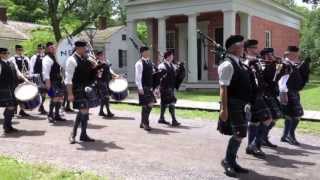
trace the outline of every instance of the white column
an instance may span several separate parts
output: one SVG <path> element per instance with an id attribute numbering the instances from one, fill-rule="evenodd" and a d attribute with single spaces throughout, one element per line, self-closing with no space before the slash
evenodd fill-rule
<path id="1" fill-rule="evenodd" d="M 135 41 L 136 41 L 136 21 L 128 21 L 127 24 L 127 69 L 128 81 L 130 82 L 134 82 L 135 72 L 135 64 L 139 58 L 139 54 L 138 51 L 132 42 L 131 38 L 132 39 Z M 136 43 L 138 43 L 137 41 Z"/>
<path id="2" fill-rule="evenodd" d="M 188 64 L 188 82 L 189 82 L 193 83 L 198 81 L 198 77 L 197 54 L 197 14 L 190 14 L 192 15 L 188 15 Z"/>
<path id="3" fill-rule="evenodd" d="M 232 10 L 228 10 L 223 12 L 224 14 L 223 22 L 224 34 L 224 45 L 226 40 L 229 36 L 234 35 L 235 35 L 236 31 L 236 11 Z"/>
<path id="4" fill-rule="evenodd" d="M 162 56 L 166 51 L 166 17 L 161 17 L 159 18 L 158 19 L 158 50 L 161 54 Z"/>
<path id="5" fill-rule="evenodd" d="M 240 13 L 240 22 L 241 26 L 240 24 L 241 29 L 240 27 L 241 32 L 240 34 L 244 36 L 246 39 L 250 39 L 251 37 L 251 16 L 250 14 Z"/>

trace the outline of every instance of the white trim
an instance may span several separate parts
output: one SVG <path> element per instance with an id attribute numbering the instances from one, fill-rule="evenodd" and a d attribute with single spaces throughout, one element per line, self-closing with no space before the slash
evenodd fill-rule
<path id="1" fill-rule="evenodd" d="M 265 47 L 268 48 L 272 48 L 272 32 L 270 30 L 266 30 L 264 33 L 265 43 Z"/>

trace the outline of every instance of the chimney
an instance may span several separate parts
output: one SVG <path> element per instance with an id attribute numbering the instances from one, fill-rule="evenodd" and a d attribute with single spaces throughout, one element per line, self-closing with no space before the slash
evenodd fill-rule
<path id="1" fill-rule="evenodd" d="M 2 6 L 0 6 L 0 21 L 5 24 L 7 24 L 8 17 L 7 16 L 7 8 Z"/>
<path id="2" fill-rule="evenodd" d="M 98 17 L 98 30 L 105 30 L 107 27 L 107 17 L 103 16 L 99 16 L 101 17 Z"/>

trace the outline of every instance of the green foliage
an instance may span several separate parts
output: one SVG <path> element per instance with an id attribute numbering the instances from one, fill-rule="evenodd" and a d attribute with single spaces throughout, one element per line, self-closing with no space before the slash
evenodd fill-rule
<path id="1" fill-rule="evenodd" d="M 51 29 L 49 28 L 45 29 L 42 29 L 36 30 L 32 32 L 31 33 L 31 39 L 25 41 L 21 44 L 23 45 L 25 50 L 25 54 L 30 57 L 36 53 L 37 45 L 40 44 L 45 44 L 50 41 L 54 42 L 54 36 Z"/>
<path id="2" fill-rule="evenodd" d="M 137 33 L 140 40 L 145 44 L 147 44 L 148 40 L 148 28 L 145 22 L 140 22 L 138 23 L 137 24 Z"/>

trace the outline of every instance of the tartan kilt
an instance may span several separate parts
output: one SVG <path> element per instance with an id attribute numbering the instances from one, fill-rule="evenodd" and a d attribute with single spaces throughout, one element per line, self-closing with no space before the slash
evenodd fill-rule
<path id="1" fill-rule="evenodd" d="M 66 88 L 64 84 L 61 82 L 57 81 L 53 81 L 51 85 L 51 89 L 48 92 L 49 97 L 53 98 L 58 97 L 64 97 L 65 95 Z"/>
<path id="2" fill-rule="evenodd" d="M 177 98 L 176 98 L 174 89 L 172 88 L 160 88 L 161 100 L 161 104 L 165 105 L 172 104 L 177 102 Z"/>
<path id="3" fill-rule="evenodd" d="M 279 119 L 283 117 L 283 114 L 281 106 L 279 101 L 276 97 L 270 96 L 265 96 L 264 98 L 267 104 L 271 111 L 273 120 L 275 120 Z"/>
<path id="4" fill-rule="evenodd" d="M 152 88 L 146 87 L 143 88 L 144 93 L 143 95 L 139 94 L 139 104 L 143 106 L 145 105 L 149 105 L 151 103 L 155 103 L 157 102 L 155 96 L 154 96 Z"/>
<path id="5" fill-rule="evenodd" d="M 295 91 L 289 91 L 288 94 L 288 101 L 287 105 L 283 105 L 283 110 L 285 115 L 292 117 L 300 117 L 304 115 L 304 111 L 300 101 L 300 96 L 299 92 Z"/>
<path id="6" fill-rule="evenodd" d="M 0 89 L 0 107 L 9 107 L 16 106 L 17 104 L 16 98 L 15 98 L 14 94 L 14 90 L 9 88 L 5 89 Z"/>
<path id="7" fill-rule="evenodd" d="M 96 107 L 100 105 L 100 97 L 99 99 L 97 88 L 91 86 L 92 90 L 90 92 L 86 92 L 85 89 L 86 88 L 77 88 L 73 90 L 74 96 L 73 108 L 76 109 L 87 109 Z"/>
<path id="8" fill-rule="evenodd" d="M 251 122 L 255 123 L 260 122 L 266 121 L 267 120 L 271 118 L 272 118 L 272 113 L 265 100 L 263 97 L 264 96 L 258 96 L 255 100 L 252 107 L 252 115 Z"/>
<path id="9" fill-rule="evenodd" d="M 231 132 L 232 130 L 232 135 L 243 138 L 245 138 L 247 135 L 248 122 L 250 118 L 248 115 L 250 112 L 245 113 L 245 106 L 248 104 L 244 102 L 245 101 L 234 99 L 229 99 L 228 108 L 228 121 L 230 122 Z"/>
<path id="10" fill-rule="evenodd" d="M 108 88 L 108 84 L 105 82 L 103 82 L 97 81 L 97 88 L 98 94 L 101 99 L 103 99 L 110 96 L 110 93 Z"/>

